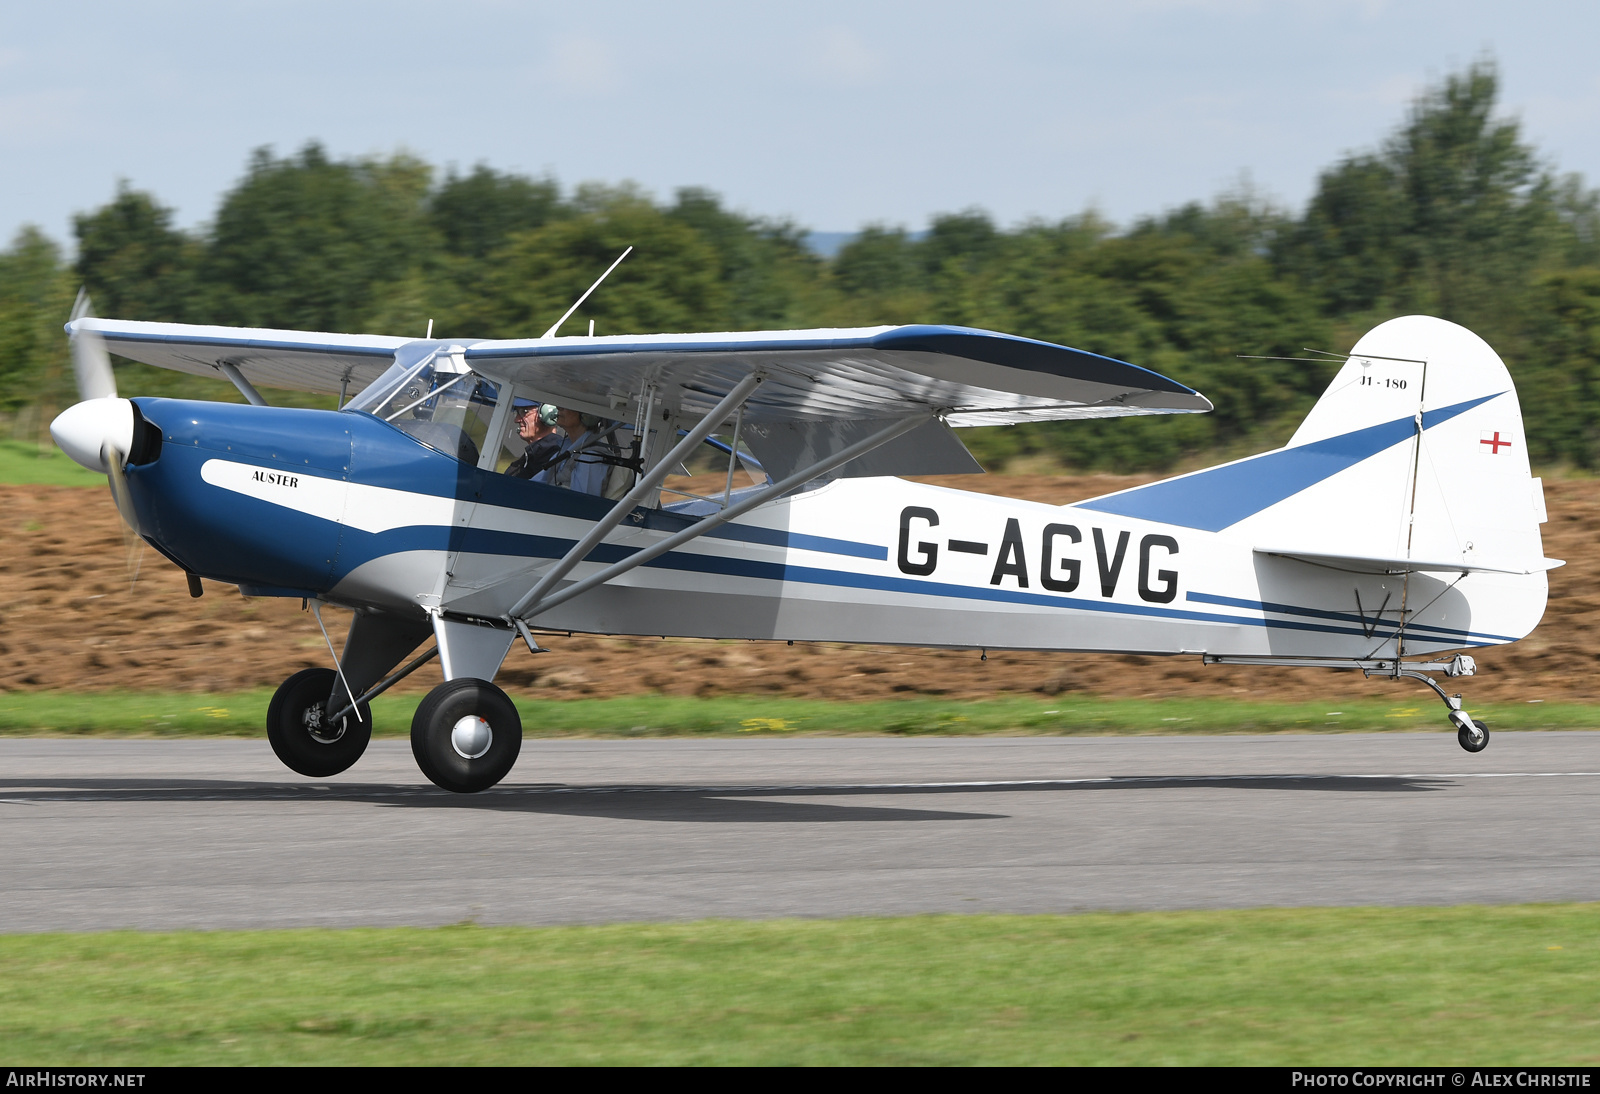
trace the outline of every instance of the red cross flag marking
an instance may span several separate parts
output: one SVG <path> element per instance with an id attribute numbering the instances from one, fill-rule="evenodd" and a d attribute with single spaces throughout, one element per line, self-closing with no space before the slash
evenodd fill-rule
<path id="1" fill-rule="evenodd" d="M 1492 435 L 1487 432 L 1482 432 L 1481 437 L 1480 444 L 1492 446 L 1490 454 L 1497 455 L 1501 446 L 1509 446 L 1513 443 L 1508 440 L 1503 440 L 1497 430 Z"/>

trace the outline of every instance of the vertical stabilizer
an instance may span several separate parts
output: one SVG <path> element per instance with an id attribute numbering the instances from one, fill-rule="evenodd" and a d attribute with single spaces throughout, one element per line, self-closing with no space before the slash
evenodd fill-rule
<path id="1" fill-rule="evenodd" d="M 1330 386 L 1283 451 L 1345 450 L 1355 460 L 1345 469 L 1245 521 L 1240 528 L 1261 542 L 1337 545 L 1341 553 L 1386 558 L 1440 561 L 1523 572 L 1543 569 L 1539 524 L 1543 518 L 1542 485 L 1531 477 L 1524 426 L 1516 391 L 1505 365 L 1487 343 L 1464 327 L 1431 317 L 1407 316 L 1379 325 L 1360 340 Z"/>
<path id="2" fill-rule="evenodd" d="M 1547 570 L 1538 529 L 1544 518 L 1542 485 L 1531 477 L 1523 421 L 1514 385 L 1502 360 L 1481 338 L 1457 324 L 1426 316 L 1407 316 L 1380 324 L 1359 341 L 1331 384 L 1285 448 L 1082 503 L 1084 508 L 1221 533 L 1263 549 L 1378 560 L 1416 560 L 1524 574 Z"/>

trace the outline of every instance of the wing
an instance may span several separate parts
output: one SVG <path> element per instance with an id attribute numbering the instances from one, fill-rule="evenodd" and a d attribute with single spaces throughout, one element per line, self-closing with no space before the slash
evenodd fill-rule
<path id="1" fill-rule="evenodd" d="M 324 392 L 359 392 L 391 365 L 402 348 L 409 360 L 433 350 L 460 355 L 473 371 L 531 397 L 615 419 L 635 419 L 647 403 L 675 423 L 698 420 L 744 377 L 757 372 L 766 379 L 743 407 L 744 436 L 761 461 L 776 477 L 875 432 L 883 423 L 930 415 L 937 419 L 855 463 L 845 474 L 943 474 L 982 470 L 949 428 L 1053 420 L 1210 411 L 1211 403 L 1192 389 L 1157 373 L 1098 354 L 988 331 L 946 325 L 512 340 L 432 340 L 123 321 L 83 318 L 67 328 L 99 331 L 112 352 L 141 362 L 200 375 L 217 375 L 227 363 L 258 385 Z"/>
<path id="2" fill-rule="evenodd" d="M 464 345 L 467 363 L 488 377 L 542 392 L 555 401 L 613 411 L 636 400 L 644 382 L 684 391 L 684 412 L 708 409 L 732 384 L 753 370 L 768 373 L 768 381 L 747 407 L 748 420 L 768 422 L 890 419 L 934 409 L 952 426 L 994 425 L 1043 420 L 1208 411 L 1212 405 L 1195 391 L 1164 376 L 1111 358 L 1038 341 L 960 327 L 905 326 L 824 330 L 513 340 L 435 340 L 433 345 Z M 221 362 L 236 365 L 256 384 L 335 393 L 348 378 L 350 392 L 359 391 L 392 363 L 396 349 L 422 340 L 376 335 L 352 335 L 84 318 L 67 327 L 101 332 L 111 352 L 146 364 L 214 377 Z"/>
<path id="3" fill-rule="evenodd" d="M 481 374 L 544 393 L 554 402 L 603 408 L 632 404 L 644 384 L 683 392 L 683 410 L 703 412 L 745 374 L 761 371 L 768 379 L 746 405 L 746 420 L 761 423 L 894 419 L 934 411 L 951 426 L 1004 425 L 1030 421 L 1210 411 L 1211 404 L 1194 390 L 1149 370 L 1084 351 L 988 331 L 946 326 L 902 326 L 824 330 L 481 341 L 466 345 L 466 361 Z"/>
<path id="4" fill-rule="evenodd" d="M 112 353 L 139 362 L 201 376 L 224 378 L 219 367 L 224 362 L 235 366 L 256 385 L 334 394 L 347 384 L 349 393 L 358 392 L 392 365 L 395 352 L 413 339 L 372 335 L 355 335 L 82 318 L 67 324 L 68 333 L 84 330 L 99 331 Z"/>
<path id="5" fill-rule="evenodd" d="M 770 475 L 780 479 L 869 435 L 893 421 L 932 414 L 938 418 L 842 468 L 843 476 L 979 473 L 983 470 L 952 431 L 951 426 L 1001 425 L 1032 421 L 1209 411 L 1212 404 L 1190 388 L 1137 366 L 1062 346 L 969 328 L 934 326 L 476 342 L 465 349 L 465 358 L 474 370 L 549 401 L 615 417 L 636 412 L 641 398 L 697 419 L 741 379 L 756 371 L 766 379 L 744 406 L 742 435 Z"/>

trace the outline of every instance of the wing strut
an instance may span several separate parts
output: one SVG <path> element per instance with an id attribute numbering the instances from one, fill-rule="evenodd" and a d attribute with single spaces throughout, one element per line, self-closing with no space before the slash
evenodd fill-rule
<path id="1" fill-rule="evenodd" d="M 765 379 L 761 374 L 751 374 L 739 381 L 728 394 L 699 421 L 669 454 L 662 459 L 581 539 L 508 611 L 507 621 L 525 618 L 525 609 L 539 600 L 577 565 L 659 485 L 675 467 L 737 408 L 741 408 L 746 399 Z"/>
<path id="2" fill-rule="evenodd" d="M 244 397 L 248 403 L 258 406 L 265 406 L 269 405 L 256 389 L 242 373 L 238 366 L 229 361 L 218 361 L 217 367 L 234 385 Z"/>
<path id="3" fill-rule="evenodd" d="M 918 415 L 897 422 L 761 490 L 749 495 L 736 504 L 704 518 L 675 534 L 608 566 L 597 573 L 535 603 L 532 590 L 505 618 L 509 624 L 525 623 L 533 618 L 711 531 L 737 517 L 910 431 L 926 423 L 930 416 Z M 613 514 L 628 511 L 620 502 Z M 550 584 L 548 575 L 534 591 Z M 594 532 L 583 541 L 598 540 Z M 576 546 L 567 558 L 579 553 Z M 669 461 L 664 459 L 659 466 L 666 466 Z"/>

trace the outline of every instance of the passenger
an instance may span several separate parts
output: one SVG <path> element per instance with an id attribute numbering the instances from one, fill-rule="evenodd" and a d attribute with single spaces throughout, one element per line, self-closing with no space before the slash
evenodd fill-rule
<path id="1" fill-rule="evenodd" d="M 557 408 L 550 404 L 536 404 L 528 400 L 517 399 L 514 407 L 518 434 L 527 443 L 523 453 L 506 468 L 505 474 L 518 478 L 529 479 L 549 466 L 562 447 L 562 439 L 556 432 Z"/>
<path id="2" fill-rule="evenodd" d="M 597 432 L 602 422 L 599 418 L 567 408 L 559 408 L 555 420 L 566 436 L 555 462 L 537 475 L 535 481 L 566 487 L 578 492 L 599 496 L 603 495 L 611 463 L 602 457 L 602 442 Z"/>

